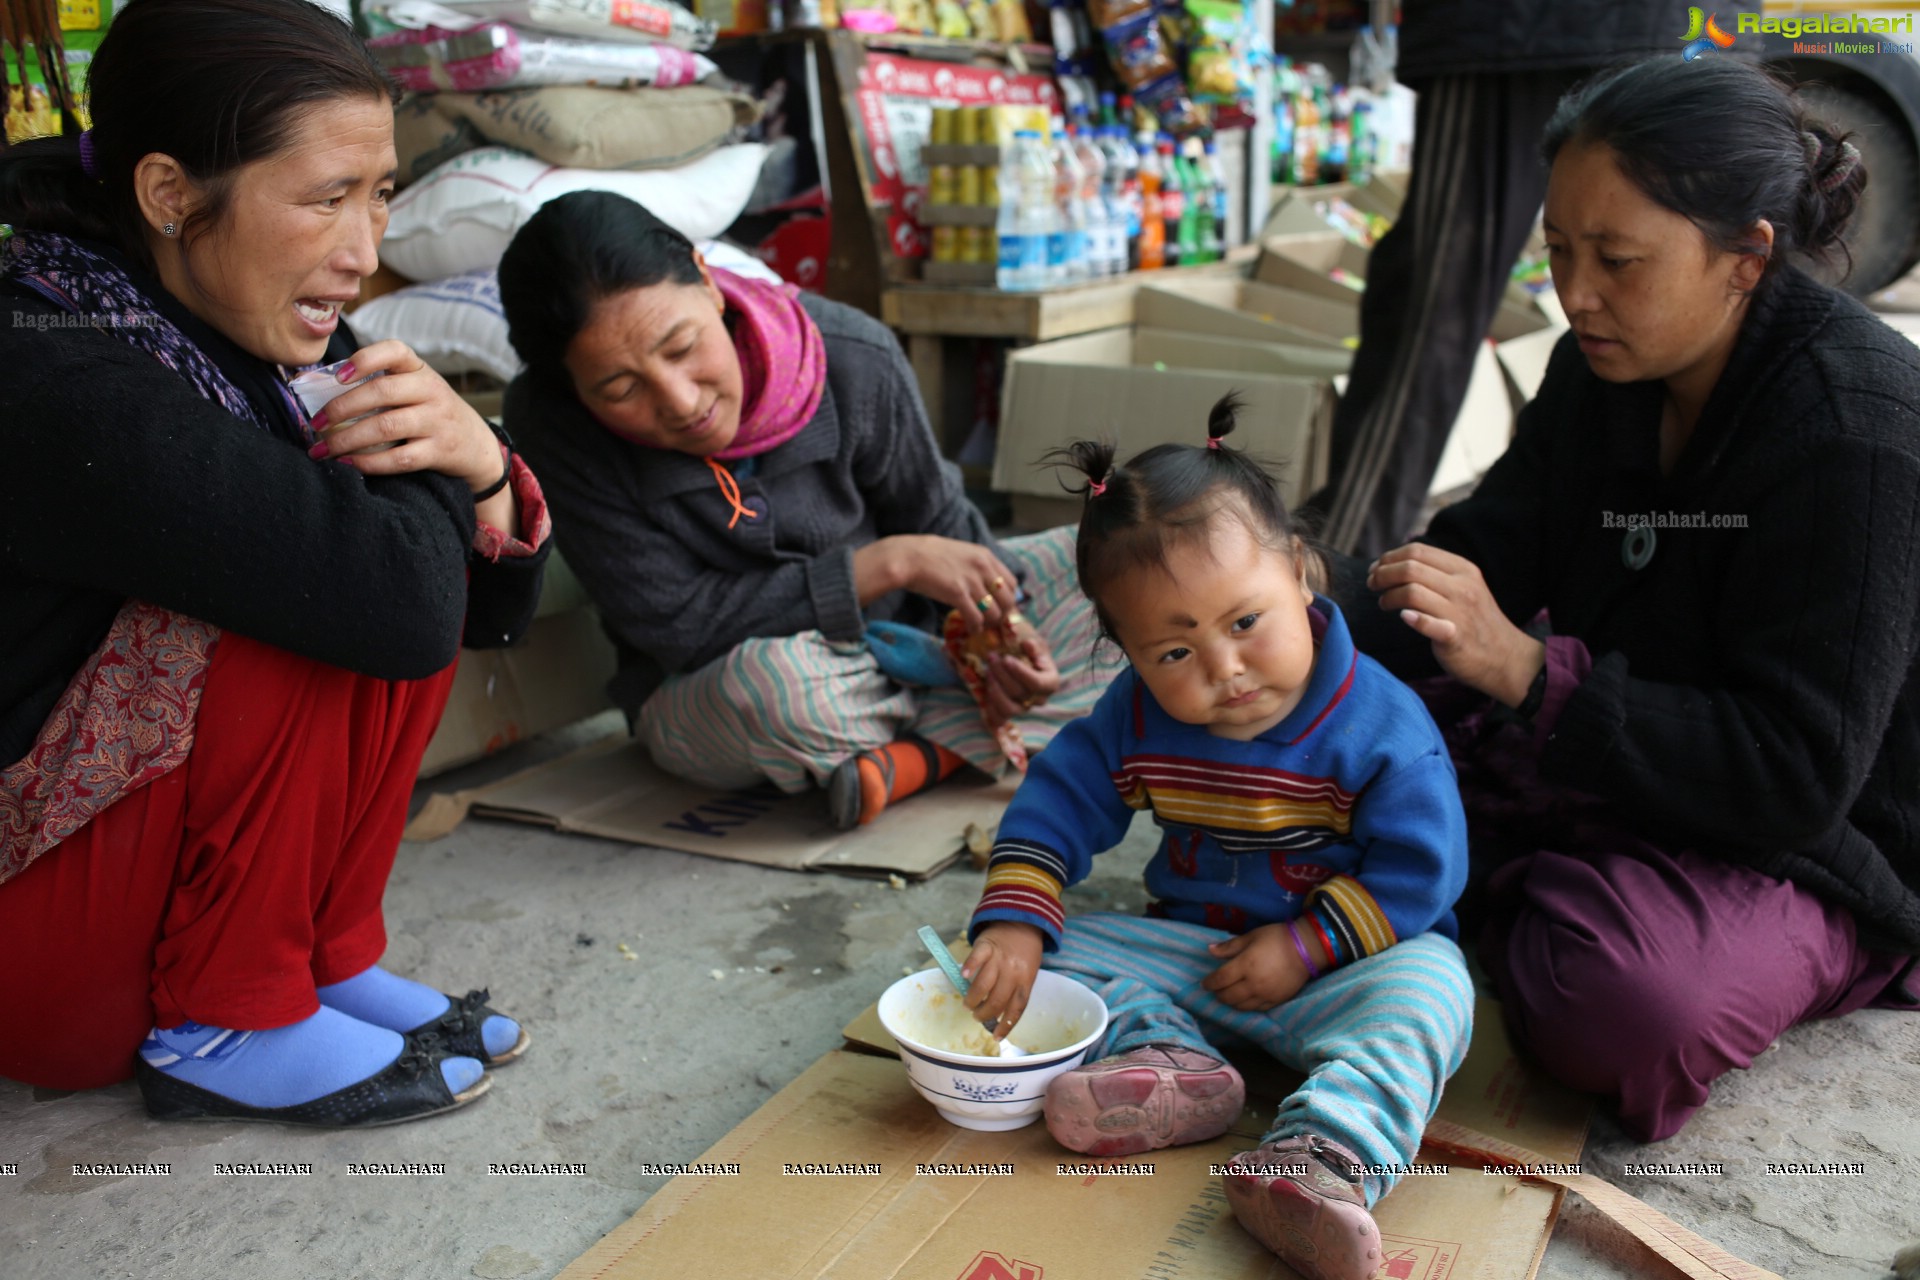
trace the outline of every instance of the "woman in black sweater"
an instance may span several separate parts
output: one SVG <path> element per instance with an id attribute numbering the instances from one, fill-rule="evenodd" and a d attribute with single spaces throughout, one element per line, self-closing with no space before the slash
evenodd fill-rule
<path id="1" fill-rule="evenodd" d="M 420 757 L 441 715 L 459 644 L 510 644 L 532 616 L 548 528 L 538 486 L 474 411 L 401 343 L 358 348 L 338 313 L 374 268 L 394 167 L 391 88 L 379 66 L 338 18 L 295 0 L 132 0 L 117 16 L 91 67 L 93 129 L 0 152 L 0 221 L 13 224 L 0 267 L 0 419 L 8 450 L 0 472 L 0 843 L 0 1075 L 71 1090 L 137 1076 L 151 1113 L 164 1117 L 232 1116 L 334 1126 L 392 1122 L 457 1106 L 486 1090 L 485 1064 L 517 1055 L 525 1035 L 475 993 L 459 1001 L 381 969 L 383 895 Z M 318 383 L 342 394 L 311 415 L 287 385 L 294 369 L 351 359 Z"/>
<path id="2" fill-rule="evenodd" d="M 1515 1035 L 1569 1084 L 1617 1097 L 1626 1129 L 1649 1140 L 1677 1132 L 1724 1070 L 1745 1066 L 1791 1024 L 1876 1003 L 1912 1005 L 1905 983 L 1920 937 L 1920 517 L 1920 362 L 1912 344 L 1848 297 L 1789 266 L 1788 254 L 1832 250 L 1866 180 L 1853 146 L 1804 114 L 1792 94 L 1752 66 L 1710 56 L 1692 64 L 1668 56 L 1606 75 L 1568 96 L 1548 129 L 1546 225 L 1556 288 L 1571 323 L 1507 453 L 1470 498 L 1440 513 L 1422 538 L 1367 565 L 1335 566 L 1349 601 L 1377 594 L 1379 608 L 1350 607 L 1357 642 L 1407 678 L 1445 671 L 1452 691 L 1492 698 L 1452 733 L 1484 890 L 1481 957 Z"/>

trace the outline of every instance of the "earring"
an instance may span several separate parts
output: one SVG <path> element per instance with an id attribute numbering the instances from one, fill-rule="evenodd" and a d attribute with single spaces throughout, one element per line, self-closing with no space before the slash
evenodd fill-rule
<path id="1" fill-rule="evenodd" d="M 176 224 L 172 222 L 168 222 L 162 226 L 162 231 L 165 236 L 171 237 L 176 234 Z"/>

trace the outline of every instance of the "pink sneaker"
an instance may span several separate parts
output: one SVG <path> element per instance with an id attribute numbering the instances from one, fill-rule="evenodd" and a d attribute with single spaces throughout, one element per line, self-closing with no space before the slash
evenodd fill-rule
<path id="1" fill-rule="evenodd" d="M 1225 1132 L 1239 1116 L 1245 1104 L 1245 1085 L 1238 1071 L 1221 1060 L 1195 1050 L 1167 1043 L 1146 1046 L 1075 1069 L 1055 1078 L 1047 1090 L 1044 1112 L 1049 1132 L 1067 1149 L 1096 1156 L 1117 1156 L 1208 1140 Z"/>
<path id="2" fill-rule="evenodd" d="M 1366 1207 L 1357 1168 L 1359 1161 L 1347 1148 L 1312 1134 L 1267 1143 L 1231 1158 L 1233 1169 L 1223 1179 L 1224 1191 L 1234 1214 L 1247 1231 L 1308 1280 L 1368 1280 L 1384 1262 L 1378 1229 Z"/>

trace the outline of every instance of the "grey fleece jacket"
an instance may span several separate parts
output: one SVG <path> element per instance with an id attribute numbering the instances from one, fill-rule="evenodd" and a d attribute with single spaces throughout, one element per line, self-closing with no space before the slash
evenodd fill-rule
<path id="1" fill-rule="evenodd" d="M 787 636 L 818 628 L 830 640 L 859 640 L 869 619 L 891 619 L 933 630 L 943 609 L 922 597 L 895 592 L 861 609 L 854 590 L 852 552 L 880 537 L 927 533 L 996 548 L 982 516 L 965 497 L 958 470 L 938 452 L 910 367 L 892 334 L 872 317 L 840 304 L 803 294 L 803 304 L 823 333 L 827 384 L 815 416 L 793 439 L 735 468 L 744 504 L 760 514 L 727 527 L 733 512 L 703 459 L 628 442 L 596 423 L 566 384 L 529 372 L 510 385 L 503 410 L 506 426 L 542 481 L 561 553 L 591 595 L 619 652 L 619 669 L 609 692 L 630 718 L 669 675 L 697 670 L 751 637 Z"/>

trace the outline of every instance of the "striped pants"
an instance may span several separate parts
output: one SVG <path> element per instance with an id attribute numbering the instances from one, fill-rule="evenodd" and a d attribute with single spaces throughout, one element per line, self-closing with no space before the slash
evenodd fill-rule
<path id="1" fill-rule="evenodd" d="M 1440 934 L 1422 934 L 1309 982 L 1294 998 L 1264 1013 L 1236 1010 L 1200 985 L 1220 964 L 1205 948 L 1232 935 L 1196 924 L 1111 913 L 1094 913 L 1069 917 L 1061 949 L 1046 957 L 1044 967 L 1072 976 L 1101 994 L 1111 1014 L 1106 1039 L 1089 1054 L 1089 1061 L 1157 1042 L 1178 1044 L 1217 1055 L 1220 1047 L 1251 1043 L 1308 1078 L 1285 1100 L 1263 1142 L 1311 1132 L 1345 1145 L 1368 1166 L 1411 1164 L 1445 1085 L 1464 1059 L 1471 1032 L 1474 991 L 1459 948 Z M 1368 1175 L 1363 1182 L 1369 1208 L 1393 1188 L 1396 1177 Z"/>
<path id="2" fill-rule="evenodd" d="M 1006 762 L 970 694 L 963 688 L 909 689 L 885 676 L 864 643 L 833 643 L 816 630 L 792 636 L 755 638 L 694 672 L 668 679 L 641 708 L 637 730 L 660 768 L 702 785 L 734 790 L 770 781 L 789 794 L 824 784 L 839 764 L 861 751 L 885 745 L 909 730 L 953 751 L 979 770 L 998 776 Z M 1096 644 L 1098 629 L 1090 604 L 1078 590 L 1074 561 L 1075 530 L 1070 526 L 1001 541 L 1007 567 L 1020 574 L 1028 597 L 1022 608 L 1049 646 L 1063 678 L 1059 694 L 1015 721 L 1030 749 L 1044 745 L 1063 724 L 1088 713 L 1125 661 L 1112 644 Z"/>

